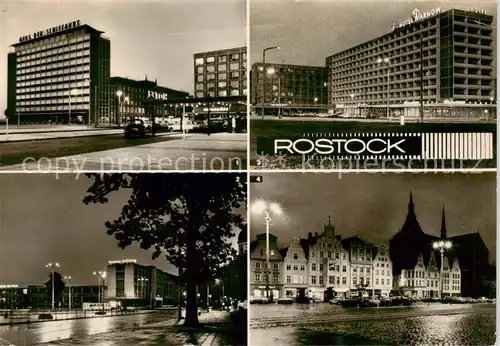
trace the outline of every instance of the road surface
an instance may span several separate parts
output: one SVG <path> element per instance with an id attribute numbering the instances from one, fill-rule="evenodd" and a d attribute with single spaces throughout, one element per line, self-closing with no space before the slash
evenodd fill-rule
<path id="1" fill-rule="evenodd" d="M 247 134 L 216 133 L 209 136 L 205 134 L 175 134 L 173 140 L 83 154 L 57 158 L 41 158 L 37 159 L 26 157 L 23 164 L 1 167 L 0 170 L 19 171 L 57 172 L 94 171 L 109 171 L 114 170 L 129 171 L 186 170 L 200 170 L 204 171 L 217 170 L 240 170 L 245 169 L 247 154 Z"/>
<path id="2" fill-rule="evenodd" d="M 288 307 L 276 305 L 254 305 L 251 311 L 250 344 L 261 345 L 265 344 L 293 346 L 300 345 L 348 344 L 365 345 L 413 345 L 417 344 L 436 345 L 494 345 L 496 323 L 495 318 L 496 304 L 479 304 L 445 305 L 440 303 L 420 304 L 411 307 L 355 308 L 342 308 L 341 306 L 318 303 L 311 306 L 294 304 Z"/>

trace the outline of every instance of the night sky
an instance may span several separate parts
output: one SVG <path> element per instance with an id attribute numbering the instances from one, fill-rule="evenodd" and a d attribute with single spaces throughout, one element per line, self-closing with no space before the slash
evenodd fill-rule
<path id="1" fill-rule="evenodd" d="M 157 78 L 160 85 L 193 93 L 193 53 L 245 46 L 247 37 L 246 4 L 245 0 L 226 0 L 206 1 L 180 0 L 132 1 L 120 0 L 96 1 L 92 0 L 82 1 L 70 0 L 60 1 L 34 0 L 0 1 L 0 117 L 5 116 L 3 111 L 6 107 L 6 91 L 7 55 L 10 45 L 19 42 L 19 37 L 80 19 L 83 24 L 87 24 L 101 31 L 111 39 L 111 75 L 141 79 L 147 75 L 150 80 Z"/>
<path id="2" fill-rule="evenodd" d="M 61 266 L 59 270 L 62 274 L 72 276 L 72 284 L 90 284 L 96 282 L 92 272 L 96 270 L 104 270 L 109 260 L 136 259 L 139 264 L 152 265 L 171 273 L 177 273 L 177 269 L 167 262 L 163 256 L 153 262 L 150 251 L 141 249 L 137 246 L 131 246 L 123 250 L 118 247 L 114 236 L 107 235 L 104 223 L 108 220 L 112 221 L 118 217 L 132 190 L 128 189 L 115 192 L 110 196 L 108 204 L 85 204 L 81 201 L 94 180 L 82 175 L 77 180 L 71 180 L 68 175 L 61 174 L 58 180 L 54 174 L 0 174 L 0 284 L 43 284 L 48 278 L 48 271 L 44 266 L 50 262 L 59 262 Z M 246 215 L 247 211 L 239 211 Z"/>
<path id="3" fill-rule="evenodd" d="M 401 229 L 407 214 L 410 190 L 412 191 L 417 218 L 424 232 L 436 236 L 440 234 L 442 204 L 445 206 L 448 237 L 479 231 L 490 252 L 490 260 L 495 259 L 496 247 L 496 180 L 495 173 L 466 174 L 462 173 L 446 174 L 424 173 L 344 173 L 340 176 L 336 173 L 263 173 L 263 183 L 251 183 L 251 204 L 259 199 L 279 203 L 283 210 L 282 215 L 273 217 L 270 232 L 277 236 L 280 247 L 288 246 L 294 236 L 307 238 L 307 232 L 321 233 L 329 215 L 336 228 L 336 234 L 340 234 L 343 238 L 356 235 L 365 240 L 376 244 L 388 243 L 391 237 Z M 255 239 L 256 234 L 265 232 L 264 216 L 251 215 L 251 238 Z"/>
<path id="4" fill-rule="evenodd" d="M 454 8 L 465 10 L 472 8 L 480 8 L 486 10 L 487 14 L 496 16 L 496 2 L 492 0 L 464 1 L 386 1 L 374 0 L 368 1 L 352 0 L 348 1 L 330 0 L 280 0 L 260 1 L 250 1 L 250 26 L 251 58 L 252 64 L 262 61 L 262 49 L 271 46 L 280 46 L 280 50 L 266 53 L 266 61 L 273 62 L 295 64 L 324 66 L 326 57 L 390 32 L 392 23 L 403 21 L 411 17 L 411 11 L 416 8 L 423 12 L 442 6 L 442 12 Z M 496 27 L 492 33 L 496 38 Z M 492 25 L 496 26 L 496 19 Z"/>

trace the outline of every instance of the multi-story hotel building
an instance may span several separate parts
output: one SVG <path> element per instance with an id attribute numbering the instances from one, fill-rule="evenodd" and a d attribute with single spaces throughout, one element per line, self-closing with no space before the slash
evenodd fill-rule
<path id="1" fill-rule="evenodd" d="M 22 37 L 17 44 L 12 44 L 13 50 L 8 57 L 8 105 L 7 114 L 11 122 L 16 123 L 95 123 L 103 116 L 108 116 L 110 91 L 109 81 L 110 73 L 110 40 L 100 31 L 77 21 L 72 22 Z"/>
<path id="2" fill-rule="evenodd" d="M 493 17 L 479 11 L 466 11 L 455 9 L 443 12 L 440 7 L 422 13 L 417 9 L 413 10 L 410 18 L 392 26 L 392 31 L 384 35 L 327 57 L 326 64 L 329 70 L 329 102 L 336 105 L 337 110 L 351 116 L 365 117 L 370 116 L 399 116 L 418 117 L 420 113 L 420 105 L 423 104 L 423 118 L 436 116 L 440 117 L 487 118 L 489 113 L 494 114 L 496 72 L 494 66 L 495 54 L 493 40 Z"/>
<path id="3" fill-rule="evenodd" d="M 230 49 L 198 53 L 194 54 L 194 94 L 196 98 L 218 98 L 230 96 L 243 96 L 247 95 L 247 47 L 239 47 Z"/>
<path id="4" fill-rule="evenodd" d="M 328 69 L 324 67 L 269 63 L 265 63 L 259 62 L 252 65 L 251 80 L 251 102 L 253 110 L 261 114 L 263 106 L 266 110 L 266 113 L 277 115 L 283 114 L 304 113 L 312 112 L 310 113 L 326 112 L 330 107 L 328 105 L 328 89 L 327 85 L 328 77 Z"/>
<path id="5" fill-rule="evenodd" d="M 251 242 L 250 251 L 250 268 L 251 272 L 249 285 L 250 287 L 250 295 L 254 297 L 265 297 L 277 299 L 283 296 L 283 257 L 278 246 L 276 236 L 269 234 L 269 263 L 270 269 L 267 265 L 266 246 L 266 234 L 258 234 L 256 240 Z"/>
<path id="6" fill-rule="evenodd" d="M 173 89 L 165 87 L 159 86 L 156 80 L 151 82 L 147 77 L 143 80 L 137 80 L 121 77 L 110 77 L 110 94 L 111 104 L 110 119 L 101 119 L 105 122 L 108 121 L 113 124 L 123 124 L 127 118 L 134 118 L 145 117 L 150 118 L 154 111 L 155 117 L 180 116 L 182 110 L 174 105 L 148 105 L 144 102 L 151 99 L 158 100 L 185 100 L 190 97 L 188 92 Z"/>
<path id="7" fill-rule="evenodd" d="M 107 274 L 106 278 L 107 286 L 106 300 L 112 300 L 120 302 L 120 306 L 151 306 L 153 307 L 170 303 L 177 303 L 178 299 L 179 285 L 177 277 L 173 274 L 167 273 L 153 266 L 143 266 L 136 263 L 136 260 L 121 260 L 119 261 L 110 261 L 107 267 Z"/>

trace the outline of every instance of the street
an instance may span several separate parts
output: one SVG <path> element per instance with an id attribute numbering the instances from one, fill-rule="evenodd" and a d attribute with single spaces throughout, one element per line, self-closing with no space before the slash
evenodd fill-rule
<path id="1" fill-rule="evenodd" d="M 198 320 L 205 325 L 203 328 L 187 330 L 181 326 L 177 319 L 177 311 L 173 310 L 166 312 L 158 312 L 150 314 L 114 317 L 107 317 L 73 320 L 36 323 L 14 326 L 0 326 L 0 345 L 94 345 L 98 346 L 103 345 L 129 346 L 142 344 L 153 345 L 169 345 L 173 346 L 188 345 L 238 345 L 237 338 L 231 330 L 231 326 L 228 322 L 229 313 L 220 311 L 202 312 Z"/>
<path id="2" fill-rule="evenodd" d="M 288 306 L 276 305 L 252 305 L 250 312 L 251 320 L 250 345 L 332 345 L 336 344 L 375 345 L 451 344 L 458 345 L 490 345 L 495 343 L 495 323 L 496 304 L 472 304 L 446 305 L 439 303 L 418 303 L 411 307 L 357 308 L 344 308 L 340 306 L 321 303 L 317 303 L 310 306 L 296 304 Z"/>
<path id="3" fill-rule="evenodd" d="M 2 166 L 0 170 L 31 171 L 45 172 L 52 171 L 61 171 L 70 172 L 83 170 L 102 171 L 117 170 L 126 171 L 131 170 L 138 171 L 161 170 L 238 170 L 245 169 L 247 154 L 247 138 L 245 134 L 216 133 L 211 135 L 190 133 L 188 134 L 167 134 L 173 140 L 147 144 L 56 158 L 41 158 L 37 160 L 28 157 L 24 159 L 24 164 Z"/>

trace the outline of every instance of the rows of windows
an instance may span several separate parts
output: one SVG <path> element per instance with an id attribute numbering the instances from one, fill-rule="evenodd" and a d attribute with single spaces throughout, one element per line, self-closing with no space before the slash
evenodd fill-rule
<path id="1" fill-rule="evenodd" d="M 225 81 L 220 81 L 216 84 L 215 82 L 205 83 L 207 84 L 200 83 L 196 84 L 196 90 L 205 90 L 205 88 L 210 90 L 211 89 L 215 89 L 216 85 L 219 89 L 222 88 L 227 88 L 229 84 Z M 232 80 L 234 81 L 230 81 L 229 86 L 232 88 L 237 88 L 246 87 L 246 83 L 243 82 L 243 83 L 238 80 Z"/>
<path id="2" fill-rule="evenodd" d="M 294 272 L 299 270 L 299 265 L 294 265 L 292 266 L 291 264 L 287 264 L 286 269 L 287 270 L 291 271 L 293 267 Z M 305 271 L 305 265 L 300 265 L 300 271 Z"/>
<path id="3" fill-rule="evenodd" d="M 200 65 L 208 64 L 212 64 L 216 62 L 220 64 L 221 63 L 225 63 L 229 61 L 229 62 L 241 60 L 246 60 L 247 56 L 247 52 L 242 52 L 240 56 L 240 53 L 233 53 L 229 55 L 218 55 L 216 60 L 216 56 L 200 57 L 199 57 L 195 59 L 195 65 L 199 66 Z"/>
<path id="4" fill-rule="evenodd" d="M 376 278 L 375 280 L 375 284 L 377 285 L 381 284 L 379 285 L 389 285 L 390 287 L 392 279 L 390 278 L 385 278 L 387 279 L 381 278 Z"/>
<path id="5" fill-rule="evenodd" d="M 68 111 L 70 108 L 68 103 L 67 103 L 63 105 L 53 106 L 47 106 L 25 107 L 16 107 L 16 112 L 34 112 L 55 111 Z M 71 105 L 71 109 L 74 110 L 89 110 L 89 107 L 90 109 L 89 103 L 78 104 L 72 103 Z"/>
<path id="6" fill-rule="evenodd" d="M 289 284 L 306 284 L 305 276 L 301 275 L 288 275 L 286 278 L 286 283 Z"/>
<path id="7" fill-rule="evenodd" d="M 367 273 L 365 274 L 370 274 L 371 272 L 371 268 L 369 267 L 353 267 L 352 270 L 353 274 L 354 274 L 358 273 L 358 269 L 359 269 L 359 273 L 362 274 L 365 272 Z"/>
<path id="8" fill-rule="evenodd" d="M 89 68 L 88 64 L 90 63 L 90 57 L 84 57 L 86 58 L 75 59 L 64 62 L 53 63 L 42 65 L 37 65 L 36 67 L 22 68 L 17 70 L 17 76 L 21 76 L 23 75 L 46 71 L 55 70 L 62 71 L 66 71 L 63 73 L 69 73 L 75 71 L 81 71 L 84 67 Z M 60 74 L 64 72 L 59 72 Z"/>
<path id="9" fill-rule="evenodd" d="M 328 284 L 332 285 L 337 284 L 335 285 L 340 285 L 340 282 L 342 282 L 342 285 L 346 285 L 347 283 L 347 277 L 343 276 L 344 277 L 334 276 L 330 276 L 328 277 L 329 281 Z"/>
<path id="10" fill-rule="evenodd" d="M 330 265 L 329 270 L 333 272 L 340 272 L 340 265 L 332 265 L 334 264 Z M 342 267 L 342 272 L 347 272 L 347 267 L 348 266 L 344 265 Z"/>
<path id="11" fill-rule="evenodd" d="M 235 63 L 226 64 L 210 65 L 198 66 L 196 69 L 196 73 L 200 74 L 220 72 L 235 71 L 239 72 L 239 70 L 246 69 L 246 62 L 233 62 Z"/>
<path id="12" fill-rule="evenodd" d="M 359 279 L 358 281 L 358 277 L 354 276 L 352 278 L 352 285 L 356 286 L 358 285 L 362 286 L 366 286 L 369 287 L 371 282 L 370 277 L 359 277 Z"/>
<path id="13" fill-rule="evenodd" d="M 63 61 L 89 55 L 90 42 L 86 42 L 86 43 L 79 45 L 68 46 L 64 48 L 57 49 L 46 51 L 42 53 L 34 54 L 30 56 L 23 56 L 17 58 L 18 67 L 26 67 L 35 66 L 48 63 L 53 62 Z"/>
<path id="14" fill-rule="evenodd" d="M 267 274 L 263 275 L 259 274 L 261 273 L 256 273 L 254 276 L 255 282 L 267 282 L 268 275 Z M 279 283 L 279 274 L 273 274 L 272 278 L 272 282 L 275 283 Z"/>
<path id="15" fill-rule="evenodd" d="M 83 31 L 59 35 L 28 43 L 21 45 L 16 47 L 16 51 L 20 53 L 20 55 L 34 53 L 44 50 L 48 48 L 54 48 L 67 45 L 69 43 L 77 43 L 89 39 L 89 35 Z"/>
<path id="16" fill-rule="evenodd" d="M 72 97 L 70 101 L 69 98 L 47 99 L 41 99 L 39 98 L 34 100 L 24 101 L 18 101 L 17 100 L 16 105 L 20 106 L 37 105 L 44 105 L 61 104 L 68 103 L 71 101 L 72 103 L 89 102 L 90 100 L 90 96 L 86 95 L 88 96 L 84 96 Z"/>
<path id="17" fill-rule="evenodd" d="M 263 266 L 261 262 L 255 262 L 255 269 L 259 270 L 263 268 L 266 269 L 268 269 L 268 263 L 266 262 L 263 263 Z M 272 263 L 273 270 L 279 270 L 279 263 L 273 262 L 275 263 Z"/>
<path id="18" fill-rule="evenodd" d="M 220 97 L 233 96 L 246 96 L 247 94 L 247 89 L 243 89 L 242 91 L 236 89 L 232 89 L 229 93 L 225 90 L 220 90 L 216 93 L 215 91 L 210 91 L 206 92 L 202 91 L 197 91 L 196 93 L 196 97 L 198 98 L 202 98 L 206 96 L 209 97 L 216 97 L 216 95 Z"/>

